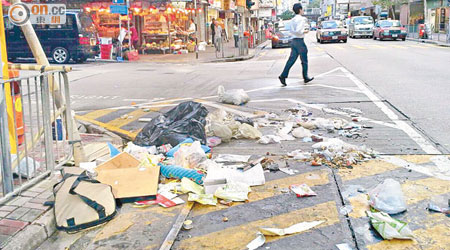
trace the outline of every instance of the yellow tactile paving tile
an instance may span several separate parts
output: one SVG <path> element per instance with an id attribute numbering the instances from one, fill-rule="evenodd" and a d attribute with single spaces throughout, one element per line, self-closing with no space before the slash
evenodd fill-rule
<path id="1" fill-rule="evenodd" d="M 353 166 L 353 169 L 344 169 L 346 168 L 339 169 L 338 173 L 341 178 L 343 181 L 347 181 L 364 177 L 378 174 L 397 169 L 402 167 L 380 160 L 369 160 L 371 161 L 364 162 L 360 164 Z"/>
<path id="2" fill-rule="evenodd" d="M 441 218 L 436 221 L 440 224 L 426 228 L 413 231 L 413 232 L 417 239 L 411 240 L 385 240 L 375 244 L 366 246 L 370 250 L 435 250 L 446 250 L 450 248 L 450 223 L 447 217 L 441 214 Z"/>
<path id="3" fill-rule="evenodd" d="M 91 112 L 84 115 L 82 116 L 85 117 L 87 119 L 97 119 L 101 117 L 116 111 L 117 110 L 109 109 L 102 109 L 100 110 L 96 110 Z"/>
<path id="4" fill-rule="evenodd" d="M 252 191 L 249 195 L 249 202 L 253 202 L 269 198 L 281 194 L 280 189 L 287 188 L 292 184 L 301 184 L 305 183 L 311 187 L 320 185 L 324 185 L 329 183 L 329 172 L 325 170 L 319 170 L 297 175 L 266 182 L 266 184 L 261 186 L 251 187 Z M 217 204 L 217 206 L 209 206 L 198 204 L 197 203 L 191 213 L 191 216 L 196 216 L 205 214 L 216 211 L 223 210 L 230 207 L 221 204 Z M 239 205 L 246 204 L 242 202 L 238 203 L 233 203 L 234 206 Z"/>
<path id="5" fill-rule="evenodd" d="M 407 204 L 410 205 L 415 204 L 424 200 L 432 198 L 433 196 L 445 194 L 450 192 L 450 181 L 441 180 L 436 178 L 427 178 L 418 180 L 411 181 L 407 181 L 402 184 L 402 190 L 405 196 Z M 349 215 L 350 217 L 357 218 L 366 216 L 365 212 L 369 210 L 369 206 L 367 196 L 366 194 L 362 194 L 357 196 L 349 198 L 349 200 L 353 210 Z"/>
<path id="6" fill-rule="evenodd" d="M 334 201 L 331 201 L 310 207 L 292 211 L 288 213 L 283 214 L 266 219 L 254 221 L 246 224 L 227 228 L 223 230 L 200 236 L 193 237 L 182 241 L 177 249 L 187 249 L 191 250 L 202 249 L 219 249 L 223 250 L 232 249 L 246 249 L 246 245 L 254 239 L 259 228 L 264 227 L 274 227 L 285 228 L 297 223 L 311 221 L 324 220 L 326 221 L 315 228 L 318 228 L 335 224 L 339 222 L 338 212 Z M 266 237 L 266 242 L 272 242 L 289 236 L 284 236 L 282 237 Z"/>

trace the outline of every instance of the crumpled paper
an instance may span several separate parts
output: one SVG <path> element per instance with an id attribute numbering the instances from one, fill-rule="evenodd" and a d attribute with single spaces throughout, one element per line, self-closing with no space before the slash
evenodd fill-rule
<path id="1" fill-rule="evenodd" d="M 366 212 L 370 219 L 371 224 L 377 231 L 385 240 L 396 239 L 413 239 L 414 237 L 413 233 L 407 225 L 407 223 L 399 220 L 397 220 L 391 217 L 386 213 L 382 212 L 372 212 L 368 211 Z"/>
<path id="2" fill-rule="evenodd" d="M 213 206 L 217 205 L 217 198 L 213 196 L 215 195 L 209 194 L 201 194 L 189 193 L 188 200 L 189 201 L 194 201 L 204 205 L 213 205 Z"/>
<path id="3" fill-rule="evenodd" d="M 264 234 L 266 236 L 282 236 L 297 233 L 308 230 L 317 226 L 325 222 L 326 221 L 322 220 L 320 221 L 303 222 L 296 224 L 295 224 L 287 228 L 282 229 L 278 228 L 260 228 L 260 232 Z"/>

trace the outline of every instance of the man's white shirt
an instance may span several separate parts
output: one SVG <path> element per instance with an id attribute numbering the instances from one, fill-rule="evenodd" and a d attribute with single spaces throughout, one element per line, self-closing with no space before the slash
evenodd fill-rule
<path id="1" fill-rule="evenodd" d="M 290 22 L 290 33 L 292 34 L 293 38 L 304 38 L 304 33 L 306 28 L 308 27 L 307 20 L 306 18 L 300 15 L 296 15 Z"/>

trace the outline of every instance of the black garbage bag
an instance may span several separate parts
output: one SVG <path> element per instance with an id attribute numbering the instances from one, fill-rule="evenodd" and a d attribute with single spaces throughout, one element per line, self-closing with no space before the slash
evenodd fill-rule
<path id="1" fill-rule="evenodd" d="M 199 141 L 204 145 L 206 145 L 206 134 L 205 132 L 206 118 L 208 111 L 202 104 L 192 101 L 181 103 L 166 113 L 159 116 L 151 120 L 140 132 L 135 139 L 133 143 L 139 146 L 160 146 L 166 144 L 176 145 L 188 138 L 192 138 L 194 140 Z"/>

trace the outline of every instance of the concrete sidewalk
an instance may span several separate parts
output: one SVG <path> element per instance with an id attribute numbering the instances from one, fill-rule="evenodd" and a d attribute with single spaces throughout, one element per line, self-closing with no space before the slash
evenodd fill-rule
<path id="1" fill-rule="evenodd" d="M 407 37 L 406 39 L 412 41 L 420 42 L 425 43 L 433 44 L 444 47 L 450 47 L 450 43 L 446 43 L 441 41 L 426 39 L 411 38 Z"/>

